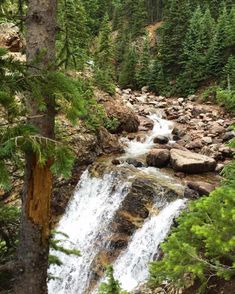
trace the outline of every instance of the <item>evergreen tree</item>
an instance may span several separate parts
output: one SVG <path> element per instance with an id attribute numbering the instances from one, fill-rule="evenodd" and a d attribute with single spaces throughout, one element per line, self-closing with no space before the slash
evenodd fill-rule
<path id="1" fill-rule="evenodd" d="M 106 272 L 106 274 L 107 282 L 101 284 L 99 288 L 99 294 L 128 294 L 127 292 L 122 290 L 120 286 L 118 281 L 116 280 L 115 279 L 113 275 L 113 268 L 112 266 L 108 266 Z"/>
<path id="2" fill-rule="evenodd" d="M 113 95 L 115 91 L 114 78 L 114 64 L 113 66 L 114 58 L 114 52 L 111 35 L 111 31 L 108 14 L 106 14 L 104 18 L 98 38 L 98 43 L 96 49 L 95 56 L 95 72 L 94 76 L 95 82 L 101 89 Z"/>
<path id="3" fill-rule="evenodd" d="M 130 0 L 121 0 L 120 11 L 120 21 L 126 25 L 126 27 L 130 34 L 132 39 L 143 33 L 144 33 L 144 27 L 147 21 L 147 13 L 145 4 L 145 0 L 138 0 L 134 1 Z"/>
<path id="4" fill-rule="evenodd" d="M 218 19 L 215 36 L 212 42 L 210 50 L 210 56 L 209 65 L 211 73 L 211 74 L 216 75 L 218 76 L 221 72 L 226 63 L 227 59 L 226 52 L 226 48 L 228 48 L 229 42 L 229 22 L 228 18 L 229 16 L 225 7 L 223 7 L 223 8 Z"/>
<path id="5" fill-rule="evenodd" d="M 190 12 L 187 0 L 172 0 L 169 4 L 169 9 L 165 10 L 164 23 L 161 29 L 160 36 L 160 55 L 165 73 L 169 76 L 170 79 L 175 79 L 179 72 L 182 68 L 183 43 L 188 26 L 190 16 Z"/>
<path id="6" fill-rule="evenodd" d="M 143 49 L 140 56 L 138 64 L 137 63 L 136 76 L 137 84 L 139 88 L 142 88 L 143 86 L 147 86 L 149 82 L 150 72 L 150 67 L 149 69 L 150 63 L 150 56 L 149 41 L 147 37 L 145 38 Z"/>
<path id="7" fill-rule="evenodd" d="M 57 50 L 59 51 L 58 56 L 60 64 L 64 64 L 66 69 L 71 66 L 81 69 L 83 66 L 87 58 L 89 45 L 90 43 L 88 31 L 87 20 L 87 16 L 84 8 L 80 0 L 60 0 L 58 3 L 58 22 L 60 25 L 60 31 L 57 38 Z"/>
<path id="8" fill-rule="evenodd" d="M 199 279 L 201 286 L 198 292 L 202 293 L 211 277 L 216 276 L 228 280 L 235 275 L 234 252 L 235 243 L 234 240 L 234 210 L 235 200 L 234 196 L 235 190 L 235 162 L 233 161 L 224 171 L 224 175 L 226 179 L 221 187 L 212 192 L 209 196 L 205 196 L 189 204 L 189 211 L 183 213 L 177 220 L 178 226 L 173 231 L 162 246 L 164 257 L 161 261 L 153 262 L 150 266 L 150 282 L 154 287 L 165 281 L 172 282 L 178 286 L 187 286 L 187 279 L 185 279 L 186 273 L 190 274 L 190 278 L 194 280 Z M 235 142 L 231 142 L 233 147 Z"/>
<path id="9" fill-rule="evenodd" d="M 124 55 L 124 59 L 121 65 L 119 79 L 119 83 L 122 88 L 128 87 L 133 88 L 137 87 L 136 86 L 136 76 L 137 56 L 136 51 L 134 47 L 135 46 L 127 46 L 127 47 L 126 51 Z"/>
<path id="10" fill-rule="evenodd" d="M 169 81 L 166 80 L 166 75 L 165 75 L 161 61 L 158 59 L 156 59 L 153 64 L 150 68 L 149 88 L 149 89 L 159 95 L 168 95 L 170 92 L 170 88 Z"/>
<path id="11" fill-rule="evenodd" d="M 208 76 L 208 72 L 209 50 L 214 34 L 214 21 L 210 14 L 210 11 L 207 9 L 204 15 L 203 14 L 200 7 L 198 6 L 193 15 L 190 21 L 189 27 L 184 41 L 184 47 L 183 58 L 184 70 L 179 80 L 181 85 L 179 85 L 183 92 L 194 91 L 198 86 L 201 81 L 205 80 Z"/>

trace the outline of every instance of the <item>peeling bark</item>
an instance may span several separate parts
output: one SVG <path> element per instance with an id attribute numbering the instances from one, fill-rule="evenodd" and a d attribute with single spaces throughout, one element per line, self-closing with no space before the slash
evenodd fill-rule
<path id="1" fill-rule="evenodd" d="M 24 187 L 22 199 L 22 212 L 20 242 L 18 253 L 18 260 L 23 266 L 24 270 L 17 273 L 15 286 L 13 291 L 18 294 L 43 294 L 47 293 L 47 274 L 49 246 L 50 222 L 50 205 L 53 185 L 52 176 L 50 169 L 51 165 L 50 159 L 44 166 L 39 165 L 35 154 L 26 154 L 26 166 Z M 27 32 L 26 45 L 27 60 L 29 67 L 29 74 L 35 74 L 40 73 L 40 70 L 52 70 L 55 57 L 56 6 L 56 0 L 29 0 L 28 12 L 26 24 Z M 41 112 L 38 108 L 38 104 L 34 96 L 28 102 L 28 108 L 30 116 L 34 118 L 30 121 L 39 129 L 40 134 L 45 137 L 54 139 L 55 101 L 50 97 L 45 97 L 44 101 L 47 107 L 46 111 Z M 30 64 L 38 59 L 39 60 L 35 67 L 30 67 Z"/>

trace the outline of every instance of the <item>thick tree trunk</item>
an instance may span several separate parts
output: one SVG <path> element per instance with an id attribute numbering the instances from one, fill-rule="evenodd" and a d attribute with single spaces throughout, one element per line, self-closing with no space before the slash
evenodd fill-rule
<path id="1" fill-rule="evenodd" d="M 47 293 L 47 275 L 50 227 L 50 205 L 52 190 L 52 175 L 50 170 L 51 162 L 49 161 L 43 166 L 39 165 L 35 154 L 26 154 L 26 172 L 23 198 L 20 243 L 18 253 L 19 262 L 23 265 L 23 270 L 16 278 L 14 292 L 18 294 L 43 294 Z M 26 26 L 27 28 L 27 61 L 29 65 L 34 62 L 35 67 L 29 67 L 29 74 L 39 74 L 41 70 L 52 70 L 55 57 L 55 41 L 56 19 L 56 0 L 29 0 L 28 14 Z M 50 138 L 54 138 L 54 120 L 55 116 L 54 103 L 52 98 L 45 97 L 45 103 L 47 106 L 47 110 L 43 112 L 39 111 L 36 100 L 33 96 L 28 105 L 30 114 L 35 118 L 31 121 L 39 130 L 42 136 Z M 35 65 L 35 59 L 39 61 Z"/>

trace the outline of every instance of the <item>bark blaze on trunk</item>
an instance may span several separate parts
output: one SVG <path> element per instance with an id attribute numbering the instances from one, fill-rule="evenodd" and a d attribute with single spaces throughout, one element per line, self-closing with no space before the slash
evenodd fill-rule
<path id="1" fill-rule="evenodd" d="M 50 169 L 50 161 L 44 166 L 40 166 L 37 162 L 36 158 L 33 159 L 33 164 L 32 168 L 33 168 L 32 176 L 29 180 L 28 187 L 28 192 L 26 206 L 26 212 L 29 218 L 35 224 L 39 226 L 42 232 L 42 240 L 47 240 L 49 235 L 50 221 L 50 202 L 52 190 L 52 175 Z"/>
<path id="2" fill-rule="evenodd" d="M 40 166 L 37 161 L 35 156 L 29 155 L 27 159 L 26 179 L 25 186 L 22 212 L 21 229 L 20 243 L 18 255 L 19 262 L 23 265 L 23 271 L 19 273 L 16 282 L 14 292 L 18 294 L 43 294 L 47 293 L 47 274 L 49 245 L 50 221 L 50 202 L 52 190 L 52 176 L 50 170 L 50 165 L 49 161 L 45 166 Z"/>
<path id="3" fill-rule="evenodd" d="M 50 159 L 44 166 L 40 166 L 37 160 L 36 154 L 27 154 L 26 159 L 25 180 L 22 201 L 22 211 L 20 241 L 18 252 L 18 258 L 23 270 L 17 273 L 14 289 L 14 293 L 21 294 L 47 294 L 47 275 L 49 244 L 50 222 L 50 204 L 53 186 L 52 179 L 52 175 L 50 170 L 51 164 Z M 26 24 L 27 35 L 26 36 L 26 48 L 27 60 L 29 67 L 28 73 L 34 75 L 40 74 L 42 69 L 45 71 L 53 69 L 53 63 L 55 59 L 55 42 L 56 20 L 56 0 L 29 0 Z M 54 139 L 55 102 L 52 97 L 45 97 L 44 101 L 47 108 L 43 112 L 39 109 L 36 97 L 32 97 L 28 102 L 28 110 L 30 115 L 35 118 L 31 121 L 38 129 L 41 136 Z M 29 64 L 33 63 L 32 68 Z"/>

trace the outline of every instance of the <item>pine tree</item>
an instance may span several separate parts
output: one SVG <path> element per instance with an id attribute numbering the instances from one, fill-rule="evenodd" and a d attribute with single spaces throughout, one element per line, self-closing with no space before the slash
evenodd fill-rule
<path id="1" fill-rule="evenodd" d="M 126 26 L 126 27 L 130 34 L 132 39 L 144 33 L 144 27 L 147 21 L 147 13 L 146 9 L 145 2 L 144 0 L 138 0 L 134 1 L 130 0 L 123 0 L 121 1 L 120 10 L 120 14 L 121 22 L 127 25 Z"/>
<path id="2" fill-rule="evenodd" d="M 173 0 L 169 2 L 169 9 L 165 10 L 164 23 L 161 29 L 160 38 L 160 55 L 165 73 L 169 76 L 170 79 L 175 79 L 182 67 L 183 42 L 188 26 L 190 15 L 190 11 L 187 0 Z"/>
<path id="3" fill-rule="evenodd" d="M 184 71 L 181 76 L 180 82 L 180 86 L 183 91 L 194 91 L 198 86 L 201 81 L 205 80 L 208 76 L 208 72 L 209 50 L 214 34 L 214 21 L 211 16 L 208 8 L 203 16 L 203 14 L 200 7 L 198 6 L 190 20 L 189 26 L 184 42 L 183 62 L 184 66 Z"/>
<path id="4" fill-rule="evenodd" d="M 190 203 L 188 211 L 183 212 L 181 216 L 177 219 L 178 226 L 175 228 L 162 246 L 164 257 L 161 261 L 153 262 L 150 266 L 150 283 L 155 287 L 165 281 L 172 283 L 177 286 L 187 286 L 187 279 L 185 279 L 186 272 L 190 276 L 190 280 L 196 280 L 200 281 L 199 293 L 203 293 L 210 278 L 215 276 L 221 279 L 229 280 L 235 275 L 234 252 L 234 210 L 235 200 L 234 196 L 235 190 L 235 163 L 233 160 L 224 171 L 224 175 L 226 178 L 221 186 L 212 192 L 209 197 L 205 196 L 195 201 Z M 233 139 L 231 146 L 235 144 Z"/>
<path id="5" fill-rule="evenodd" d="M 141 88 L 144 86 L 147 86 L 149 82 L 150 72 L 150 67 L 149 69 L 150 63 L 150 56 L 149 41 L 147 37 L 145 38 L 143 49 L 140 56 L 136 71 L 136 78 L 138 87 Z"/>
<path id="6" fill-rule="evenodd" d="M 111 35 L 111 31 L 108 14 L 106 14 L 104 18 L 98 38 L 98 42 L 94 58 L 95 58 L 95 69 L 94 80 L 98 87 L 107 92 L 113 95 L 115 91 L 114 76 L 114 64 L 113 66 L 114 58 L 114 52 Z"/>
<path id="7" fill-rule="evenodd" d="M 214 39 L 212 42 L 210 50 L 210 56 L 209 65 L 211 74 L 217 76 L 220 74 L 227 61 L 226 50 L 229 44 L 229 16 L 225 7 L 224 6 L 219 16 Z"/>
<path id="8" fill-rule="evenodd" d="M 60 25 L 60 31 L 57 38 L 57 46 L 58 56 L 60 64 L 64 64 L 66 69 L 72 66 L 81 69 L 83 66 L 87 58 L 90 41 L 87 23 L 87 16 L 84 8 L 80 0 L 60 0 L 58 3 L 58 22 Z"/>
<path id="9" fill-rule="evenodd" d="M 119 77 L 119 83 L 122 88 L 128 87 L 133 88 L 137 87 L 136 86 L 136 72 L 137 60 L 137 56 L 135 48 L 132 46 L 127 46 L 127 47 L 126 51 L 124 55 L 124 59 L 121 65 Z"/>
<path id="10" fill-rule="evenodd" d="M 112 266 L 108 266 L 106 272 L 106 274 L 107 282 L 101 284 L 99 288 L 99 294 L 128 294 L 127 292 L 122 290 L 118 281 L 116 280 L 115 279 L 113 273 L 113 268 Z"/>
<path id="11" fill-rule="evenodd" d="M 158 59 L 156 59 L 153 64 L 150 68 L 149 87 L 149 89 L 159 95 L 167 95 L 171 92 L 170 91 L 169 81 L 166 80 L 166 75 L 165 75 L 161 61 Z"/>

